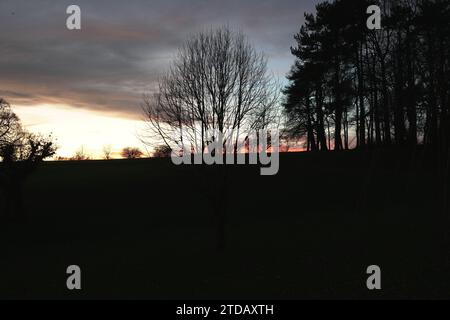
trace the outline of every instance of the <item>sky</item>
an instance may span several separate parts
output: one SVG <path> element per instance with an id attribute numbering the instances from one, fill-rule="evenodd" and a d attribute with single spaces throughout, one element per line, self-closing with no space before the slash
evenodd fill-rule
<path id="1" fill-rule="evenodd" d="M 0 0 L 0 97 L 10 102 L 26 127 L 32 132 L 51 133 L 57 140 L 59 156 L 69 157 L 82 147 L 93 158 L 101 157 L 102 147 L 110 145 L 117 156 L 120 149 L 127 146 L 136 146 L 146 151 L 139 138 L 143 128 L 141 106 L 143 94 L 153 92 L 159 79 L 168 68 L 178 49 L 188 37 L 198 32 L 226 25 L 247 35 L 257 51 L 264 52 L 268 58 L 270 71 L 283 81 L 294 61 L 289 48 L 295 44 L 293 37 L 304 21 L 303 12 L 313 12 L 317 0 L 124 0 Z M 66 29 L 67 6 L 77 4 L 81 9 L 81 30 L 70 30 Z"/>

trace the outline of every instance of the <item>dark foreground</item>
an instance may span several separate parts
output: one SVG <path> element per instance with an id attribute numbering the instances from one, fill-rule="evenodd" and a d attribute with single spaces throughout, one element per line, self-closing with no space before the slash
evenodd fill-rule
<path id="1" fill-rule="evenodd" d="M 342 153 L 282 155 L 279 174 L 275 176 L 259 176 L 259 167 L 253 166 L 203 169 L 191 166 L 173 166 L 169 159 L 148 160 L 45 163 L 28 182 L 25 195 L 28 220 L 25 224 L 0 222 L 0 298 L 90 298 L 219 299 L 376 298 L 450 298 L 450 278 L 449 213 L 443 210 L 444 178 L 435 161 L 421 157 L 420 153 L 380 151 L 369 153 L 351 151 Z M 69 291 L 66 287 L 66 267 L 73 264 L 80 265 L 82 272 L 82 291 Z M 381 266 L 382 291 L 369 291 L 366 287 L 366 267 L 373 264 Z M 217 250 L 217 207 L 225 208 L 225 247 L 223 251 Z M 221 187 L 225 180 L 227 188 Z"/>

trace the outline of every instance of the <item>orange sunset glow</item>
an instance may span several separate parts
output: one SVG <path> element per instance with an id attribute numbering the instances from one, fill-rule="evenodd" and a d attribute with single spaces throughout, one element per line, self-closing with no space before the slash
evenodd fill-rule
<path id="1" fill-rule="evenodd" d="M 63 157 L 72 157 L 76 151 L 82 147 L 91 159 L 98 159 L 102 158 L 102 150 L 104 146 L 111 146 L 113 152 L 112 157 L 119 157 L 119 151 L 123 148 L 129 146 L 136 146 L 141 147 L 141 143 L 138 138 L 139 134 L 139 129 L 142 125 L 140 120 L 135 119 L 111 116 L 107 114 L 90 110 L 77 109 L 64 105 L 56 105 L 45 104 L 33 106 L 16 106 L 15 110 L 22 120 L 25 127 L 32 132 L 38 132 L 46 134 L 51 134 L 57 139 L 58 151 L 58 156 Z"/>
<path id="2" fill-rule="evenodd" d="M 143 301 L 150 319 L 297 319 L 302 310 L 297 300 L 450 300 L 450 0 L 0 0 L 0 300 L 60 300 Z M 136 309 L 125 307 L 128 318 Z"/>
<path id="3" fill-rule="evenodd" d="M 55 157 L 71 158 L 81 147 L 93 159 L 102 158 L 102 148 L 111 145 L 113 158 L 119 158 L 120 150 L 125 147 L 136 147 L 141 149 L 145 156 L 152 153 L 151 147 L 142 143 L 139 138 L 143 124 L 143 116 L 141 107 L 143 94 L 152 93 L 187 37 L 200 31 L 225 25 L 235 25 L 237 30 L 244 31 L 257 51 L 263 52 L 268 57 L 268 70 L 283 82 L 293 60 L 288 48 L 294 44 L 292 34 L 298 27 L 298 11 L 312 9 L 315 3 L 290 1 L 278 5 L 283 19 L 274 18 L 271 3 L 260 3 L 252 0 L 244 6 L 237 0 L 224 4 L 214 0 L 206 6 L 199 3 L 190 5 L 183 1 L 168 3 L 164 1 L 146 2 L 137 0 L 136 5 L 117 3 L 113 6 L 103 6 L 100 2 L 80 1 L 82 25 L 81 30 L 68 30 L 65 25 L 66 9 L 70 2 L 61 1 L 43 10 L 38 2 L 2 1 L 2 22 L 9 27 L 0 29 L 0 35 L 3 44 L 0 48 L 0 97 L 8 101 L 28 132 L 51 134 L 56 139 L 58 147 Z"/>

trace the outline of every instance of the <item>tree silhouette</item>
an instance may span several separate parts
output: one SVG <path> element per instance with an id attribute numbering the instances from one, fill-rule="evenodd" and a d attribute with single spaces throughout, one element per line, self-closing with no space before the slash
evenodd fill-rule
<path id="1" fill-rule="evenodd" d="M 75 161 L 79 161 L 90 160 L 90 156 L 89 155 L 85 150 L 83 146 L 81 146 L 70 159 L 71 160 Z"/>
<path id="2" fill-rule="evenodd" d="M 414 146 L 421 142 L 445 155 L 449 148 L 450 124 L 450 73 L 450 2 L 441 0 L 429 1 L 419 0 L 375 1 L 382 8 L 382 30 L 367 30 L 365 9 L 374 1 L 349 0 L 324 1 L 316 7 L 316 14 L 305 14 L 305 23 L 295 37 L 298 45 L 291 50 L 297 59 L 288 78 L 291 82 L 284 90 L 286 98 L 284 108 L 288 120 L 287 124 L 292 136 L 303 136 L 310 150 L 326 149 L 324 126 L 329 123 L 334 126 L 327 138 L 328 146 L 333 145 L 335 150 L 347 149 L 353 140 L 355 147 L 398 145 Z"/>
<path id="3" fill-rule="evenodd" d="M 132 147 L 126 147 L 121 151 L 121 155 L 123 158 L 130 159 L 135 159 L 140 158 L 143 156 L 143 152 L 138 148 Z"/>
<path id="4" fill-rule="evenodd" d="M 160 145 L 154 148 L 153 157 L 162 158 L 170 157 L 171 155 L 172 149 L 166 145 Z"/>
<path id="5" fill-rule="evenodd" d="M 214 141 L 217 131 L 221 133 L 229 143 L 236 142 L 250 130 L 266 128 L 278 117 L 277 108 L 279 89 L 267 70 L 267 62 L 265 56 L 257 52 L 249 43 L 243 34 L 234 32 L 225 27 L 194 35 L 181 47 L 167 74 L 161 80 L 156 94 L 145 98 L 144 109 L 148 126 L 144 140 L 151 143 L 164 144 L 173 149 L 181 147 L 196 152 L 204 152 L 208 141 Z"/>
<path id="6" fill-rule="evenodd" d="M 107 160 L 111 159 L 112 151 L 112 147 L 109 145 L 103 147 L 103 156 L 105 160 Z"/>
<path id="7" fill-rule="evenodd" d="M 7 218 L 25 218 L 25 211 L 23 208 L 23 186 L 25 181 L 29 176 L 45 158 L 51 157 L 55 154 L 56 148 L 51 138 L 29 133 L 24 130 L 21 125 L 19 119 L 12 111 L 8 103 L 0 98 L 0 157 L 3 161 L 0 165 L 0 185 L 4 199 L 4 212 Z"/>
<path id="8" fill-rule="evenodd" d="M 143 108 L 146 116 L 148 127 L 143 140 L 155 144 L 165 144 L 170 149 L 193 153 L 204 153 L 208 144 L 214 142 L 220 134 L 223 138 L 223 142 L 233 153 L 238 153 L 238 143 L 243 141 L 252 130 L 265 129 L 278 124 L 280 116 L 278 105 L 280 89 L 275 80 L 268 72 L 266 56 L 256 51 L 243 34 L 233 31 L 226 27 L 199 33 L 188 39 L 180 49 L 168 72 L 161 80 L 156 94 L 145 97 Z M 208 177 L 206 171 L 202 171 L 205 182 L 201 193 L 211 205 L 217 221 L 217 246 L 220 251 L 225 247 L 226 193 L 226 168 L 217 170 L 216 184 Z"/>

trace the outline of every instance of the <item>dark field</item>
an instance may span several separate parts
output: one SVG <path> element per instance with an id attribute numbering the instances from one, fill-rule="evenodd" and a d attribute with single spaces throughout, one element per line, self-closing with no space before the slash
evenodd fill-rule
<path id="1" fill-rule="evenodd" d="M 449 216 L 443 208 L 444 179 L 436 163 L 416 153 L 383 151 L 367 152 L 350 151 L 339 153 L 282 154 L 278 176 L 260 176 L 258 166 L 224 167 L 173 166 L 169 159 L 68 162 L 46 162 L 27 182 L 25 200 L 29 220 L 25 223 L 0 223 L 0 298 L 60 298 L 247 299 L 348 298 L 450 298 Z M 218 251 L 215 206 L 218 202 L 226 212 L 226 245 L 224 251 Z M 82 272 L 82 290 L 70 292 L 66 287 L 66 267 L 73 264 L 80 265 Z M 382 273 L 382 291 L 369 291 L 366 287 L 366 267 L 373 264 L 380 265 Z"/>

